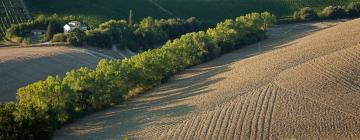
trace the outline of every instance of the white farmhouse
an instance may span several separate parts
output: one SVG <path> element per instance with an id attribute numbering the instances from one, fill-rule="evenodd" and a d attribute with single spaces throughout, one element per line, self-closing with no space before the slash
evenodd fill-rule
<path id="1" fill-rule="evenodd" d="M 72 21 L 62 27 L 64 28 L 64 33 L 67 33 L 76 29 L 79 29 L 85 31 L 87 30 L 87 26 L 78 21 Z"/>

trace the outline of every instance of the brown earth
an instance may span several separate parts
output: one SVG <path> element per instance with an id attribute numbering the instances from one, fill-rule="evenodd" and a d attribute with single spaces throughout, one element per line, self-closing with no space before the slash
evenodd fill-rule
<path id="1" fill-rule="evenodd" d="M 210 62 L 188 69 L 172 78 L 168 83 L 162 85 L 143 95 L 108 110 L 90 115 L 64 127 L 55 134 L 54 139 L 120 139 L 127 136 L 131 139 L 278 139 L 285 138 L 308 139 L 360 139 L 360 56 L 360 18 L 345 23 L 331 22 L 294 24 L 274 27 L 268 33 L 269 39 L 228 54 Z"/>
<path id="2" fill-rule="evenodd" d="M 3 48 L 0 48 L 0 102 L 7 101 L 14 101 L 16 97 L 16 93 L 17 89 L 30 83 L 45 79 L 49 75 L 57 75 L 64 76 L 66 72 L 76 68 L 85 67 L 95 68 L 98 62 L 101 58 L 101 56 L 94 55 L 94 54 L 84 49 L 73 48 L 65 47 L 31 47 L 27 48 L 17 47 L 7 47 Z"/>

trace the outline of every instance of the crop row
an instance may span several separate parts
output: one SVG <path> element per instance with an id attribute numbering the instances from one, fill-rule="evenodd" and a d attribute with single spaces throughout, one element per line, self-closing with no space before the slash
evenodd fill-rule
<path id="1" fill-rule="evenodd" d="M 26 18 L 26 14 L 25 13 L 24 8 L 18 0 L 0 0 L 0 39 L 3 39 L 6 29 L 12 25 L 10 24 L 14 24 L 23 22 L 27 20 Z"/>

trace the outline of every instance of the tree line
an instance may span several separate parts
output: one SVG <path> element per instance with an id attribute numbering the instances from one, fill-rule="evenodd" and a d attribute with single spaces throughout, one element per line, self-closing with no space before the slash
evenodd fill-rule
<path id="1" fill-rule="evenodd" d="M 348 18 L 359 17 L 360 15 L 360 2 L 352 2 L 345 6 L 328 6 L 318 12 L 314 9 L 310 7 L 306 7 L 302 8 L 298 11 L 294 12 L 293 16 L 293 20 L 296 21 L 309 21 L 325 19 L 333 19 Z"/>
<path id="2" fill-rule="evenodd" d="M 54 34 L 63 32 L 63 26 L 67 23 L 71 21 L 78 20 L 76 21 L 81 21 L 83 20 L 79 17 L 73 16 L 59 16 L 55 14 L 51 16 L 39 15 L 36 19 L 16 24 L 13 24 L 6 30 L 5 37 L 7 40 L 18 43 L 30 44 L 31 43 L 30 39 L 32 30 L 46 30 L 46 33 L 40 41 L 47 41 L 51 40 Z"/>
<path id="3" fill-rule="evenodd" d="M 82 22 L 81 18 L 70 16 L 61 17 L 56 15 L 49 16 L 49 17 L 42 15 L 35 19 L 35 20 L 13 25 L 6 31 L 6 38 L 14 42 L 21 43 L 30 43 L 31 31 L 37 29 L 46 30 L 46 33 L 41 41 L 63 42 L 67 42 L 72 45 L 77 46 L 89 45 L 90 46 L 109 49 L 114 45 L 121 49 L 128 48 L 134 51 L 142 51 L 155 48 L 164 44 L 167 40 L 176 38 L 183 34 L 196 31 L 205 30 L 214 26 L 212 23 L 202 22 L 193 17 L 186 19 L 186 20 L 177 18 L 163 19 L 154 19 L 151 17 L 144 18 L 139 23 L 133 24 L 130 23 L 125 20 L 110 20 L 99 25 L 96 28 L 85 31 L 75 29 L 69 33 L 63 33 L 63 26 L 68 22 L 76 20 Z"/>
<path id="4" fill-rule="evenodd" d="M 101 60 L 95 70 L 87 68 L 81 68 L 67 72 L 64 78 L 57 76 L 49 76 L 45 79 L 28 85 L 18 90 L 16 103 L 9 102 L 0 105 L 0 139 L 50 139 L 53 131 L 68 122 L 77 118 L 86 112 L 97 111 L 120 103 L 128 97 L 134 95 L 141 93 L 165 81 L 170 76 L 188 67 L 193 66 L 217 57 L 224 53 L 240 48 L 245 45 L 253 43 L 266 38 L 266 31 L 276 20 L 275 16 L 267 12 L 262 13 L 253 13 L 238 17 L 235 20 L 229 19 L 219 23 L 213 28 L 203 31 L 188 33 L 172 40 L 167 41 L 163 47 L 149 50 L 134 56 L 130 59 L 114 60 Z M 117 21 L 111 21 L 99 27 L 107 25 Z"/>
<path id="5" fill-rule="evenodd" d="M 205 30 L 210 27 L 215 26 L 210 23 L 201 22 L 193 17 L 185 20 L 176 18 L 164 19 L 153 19 L 152 17 L 148 17 L 143 19 L 137 24 L 131 24 L 124 20 L 110 20 L 101 24 L 96 28 L 91 30 L 85 31 L 77 30 L 73 31 L 68 34 L 63 34 L 63 33 L 54 35 L 53 42 L 67 42 L 72 45 L 79 46 L 83 45 L 84 43 L 91 46 L 110 49 L 114 45 L 121 49 L 128 48 L 134 51 L 142 51 L 155 48 L 164 44 L 167 40 L 176 38 L 183 34 L 191 32 Z"/>

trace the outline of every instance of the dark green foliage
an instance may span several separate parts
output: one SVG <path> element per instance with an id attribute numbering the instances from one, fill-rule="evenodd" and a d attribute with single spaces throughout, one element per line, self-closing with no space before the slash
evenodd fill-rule
<path id="1" fill-rule="evenodd" d="M 86 32 L 86 38 L 85 40 L 90 46 L 94 46 L 102 48 L 111 48 L 112 44 L 112 39 L 110 34 L 109 33 L 98 30 L 91 30 Z"/>
<path id="2" fill-rule="evenodd" d="M 296 20 L 309 21 L 318 19 L 318 15 L 316 11 L 313 9 L 309 7 L 305 7 L 301 9 L 300 10 L 295 12 L 293 16 L 294 19 Z"/>
<path id="3" fill-rule="evenodd" d="M 265 13 L 253 13 L 220 23 L 213 29 L 185 34 L 179 38 L 168 42 L 161 48 L 149 50 L 134 56 L 129 59 L 115 60 L 101 60 L 95 70 L 91 70 L 87 68 L 82 68 L 68 72 L 64 78 L 55 77 L 49 76 L 46 80 L 36 82 L 19 89 L 16 104 L 5 104 L 0 106 L 0 122 L 1 138 L 6 139 L 50 139 L 53 131 L 63 124 L 76 117 L 83 112 L 95 111 L 103 109 L 112 105 L 120 103 L 126 97 L 138 94 L 159 84 L 173 74 L 191 66 L 210 60 L 219 56 L 223 49 L 235 49 L 244 45 L 263 39 L 266 31 L 275 21 L 275 17 L 267 12 Z M 112 21 L 103 25 L 98 28 L 108 34 L 116 33 L 120 38 L 122 34 L 118 32 L 113 32 L 110 30 L 122 30 L 125 26 L 122 21 Z M 148 30 L 152 30 L 154 22 L 150 19 L 143 23 L 142 28 Z M 69 37 L 74 38 L 73 40 L 82 40 L 76 38 L 86 34 L 76 31 L 69 33 Z"/>
<path id="4" fill-rule="evenodd" d="M 70 21 L 77 20 L 81 21 L 82 19 L 72 16 L 61 17 L 55 14 L 53 15 L 48 17 L 43 15 L 38 16 L 35 20 L 25 22 L 17 24 L 13 24 L 10 28 L 7 29 L 5 38 L 7 39 L 14 42 L 21 43 L 25 38 L 29 38 L 31 35 L 31 31 L 36 29 L 37 30 L 43 30 L 52 29 L 49 31 L 47 31 L 47 36 L 45 40 L 50 40 L 54 34 L 63 32 L 63 25 L 64 25 Z"/>
<path id="5" fill-rule="evenodd" d="M 346 13 L 345 7 L 343 6 L 328 6 L 327 8 L 326 6 L 320 14 L 321 18 L 326 19 L 332 19 L 343 18 L 347 16 Z"/>
<path id="6" fill-rule="evenodd" d="M 332 5 L 346 5 L 350 2 L 355 1 L 359 2 L 359 0 L 227 0 L 223 1 L 215 0 L 152 0 L 154 1 L 175 15 L 175 16 L 165 12 L 148 1 L 140 0 L 133 0 L 129 1 L 123 0 L 94 0 L 90 3 L 86 0 L 61 0 L 61 2 L 54 0 L 25 0 L 31 12 L 50 15 L 56 13 L 63 15 L 75 15 L 84 17 L 87 23 L 100 23 L 110 19 L 128 19 L 130 9 L 133 10 L 134 23 L 148 16 L 153 17 L 157 19 L 174 17 L 185 18 L 193 16 L 205 21 L 219 22 L 231 18 L 236 18 L 237 16 L 252 12 L 257 12 L 268 11 L 278 16 L 278 17 L 291 16 L 296 11 L 303 7 L 309 6 L 315 9 L 322 9 L 327 6 Z"/>
<path id="7" fill-rule="evenodd" d="M 133 25 L 133 13 L 132 9 L 130 9 L 129 14 L 128 21 L 129 25 Z"/>
<path id="8" fill-rule="evenodd" d="M 351 2 L 347 7 L 347 9 L 349 16 L 354 17 L 359 17 L 360 15 L 360 2 Z"/>
<path id="9" fill-rule="evenodd" d="M 70 33 L 62 35 L 58 35 L 52 42 L 66 42 L 79 47 L 84 42 L 91 46 L 110 49 L 114 45 L 115 45 L 122 49 L 128 48 L 134 51 L 153 49 L 153 48 L 158 47 L 165 43 L 166 40 L 176 38 L 183 34 L 195 31 L 204 30 L 212 26 L 211 24 L 201 22 L 195 18 L 190 18 L 186 20 L 178 19 L 163 19 L 157 20 L 150 17 L 147 17 L 138 24 L 133 25 L 128 23 L 124 20 L 110 20 L 101 24 L 96 28 L 86 32 L 85 36 L 79 31 L 73 31 Z M 75 17 L 60 17 L 56 15 L 49 17 L 41 15 L 36 20 L 14 25 L 7 32 L 7 38 L 15 42 L 21 43 L 31 35 L 31 30 L 38 29 L 45 29 L 44 25 L 46 24 L 47 33 L 45 40 L 49 40 L 53 39 L 53 35 L 57 33 L 63 32 L 62 26 L 68 21 L 76 19 Z"/>
<path id="10" fill-rule="evenodd" d="M 58 32 L 55 31 L 56 25 L 55 27 L 53 22 L 49 22 L 48 25 L 46 33 L 46 39 L 44 39 L 48 41 L 50 40 L 54 37 L 52 36 Z"/>
<path id="11" fill-rule="evenodd" d="M 305 7 L 300 10 L 295 12 L 292 19 L 287 21 L 307 21 L 321 19 L 335 19 L 348 18 L 359 17 L 360 15 L 360 2 L 352 2 L 345 6 L 328 6 L 323 9 L 318 13 L 316 13 L 316 11 L 309 7 Z"/>
<path id="12" fill-rule="evenodd" d="M 51 41 L 54 42 L 66 42 L 67 40 L 67 36 L 63 33 L 59 33 L 54 35 L 53 36 L 53 37 Z"/>
<path id="13" fill-rule="evenodd" d="M 178 19 L 163 19 L 157 20 L 150 17 L 146 17 L 138 24 L 132 25 L 128 23 L 124 20 L 110 20 L 101 24 L 96 29 L 87 31 L 86 38 L 87 45 L 104 48 L 110 48 L 113 44 L 121 48 L 129 48 L 134 51 L 153 49 L 164 44 L 166 40 L 176 38 L 183 34 L 195 31 L 204 30 L 212 26 L 211 24 L 205 23 L 199 21 L 195 18 L 190 18 L 186 20 Z"/>
<path id="14" fill-rule="evenodd" d="M 14 112 L 16 108 L 14 103 L 9 102 L 9 103 L 0 104 L 0 140 L 4 140 L 7 139 L 11 140 L 15 140 L 20 137 L 18 133 L 19 129 L 18 125 L 19 125 L 15 120 Z"/>
<path id="15" fill-rule="evenodd" d="M 83 42 L 85 39 L 85 32 L 79 29 L 76 29 L 72 31 L 67 34 L 67 42 L 71 45 L 77 46 L 81 46 Z"/>
<path id="16" fill-rule="evenodd" d="M 111 38 L 110 41 L 111 41 L 108 47 L 110 48 L 112 44 L 118 45 L 121 48 L 128 48 L 132 47 L 132 44 L 137 41 L 135 36 L 133 32 L 134 32 L 135 28 L 124 20 L 110 20 L 106 22 L 99 25 L 99 26 L 96 30 L 100 32 L 102 32 L 102 34 Z M 93 46 L 97 47 L 96 45 Z"/>

